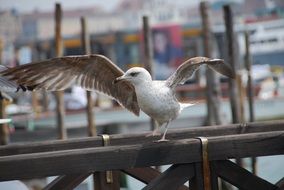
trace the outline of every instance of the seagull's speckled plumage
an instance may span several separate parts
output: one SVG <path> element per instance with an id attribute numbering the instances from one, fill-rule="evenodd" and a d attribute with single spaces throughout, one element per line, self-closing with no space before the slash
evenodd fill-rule
<path id="1" fill-rule="evenodd" d="M 134 67 L 125 72 L 125 73 L 107 58 L 101 55 L 92 54 L 94 55 L 72 56 L 68 56 L 51 59 L 39 62 L 31 63 L 12 68 L 6 69 L 0 71 L 1 76 L 0 85 L 0 89 L 4 89 L 7 85 L 11 88 L 19 86 L 23 89 L 34 90 L 43 89 L 52 91 L 63 90 L 74 84 L 76 84 L 87 90 L 95 90 L 111 96 L 127 109 L 138 116 L 140 109 L 156 121 L 160 126 L 166 122 L 166 130 L 161 140 L 165 140 L 168 123 L 173 120 L 178 116 L 182 109 L 193 104 L 183 104 L 178 101 L 175 96 L 175 87 L 180 84 L 183 84 L 201 65 L 205 64 L 214 70 L 226 76 L 233 78 L 234 74 L 230 68 L 220 59 L 212 59 L 204 57 L 195 57 L 187 60 L 179 66 L 175 72 L 165 81 L 154 81 L 148 71 L 140 67 Z"/>

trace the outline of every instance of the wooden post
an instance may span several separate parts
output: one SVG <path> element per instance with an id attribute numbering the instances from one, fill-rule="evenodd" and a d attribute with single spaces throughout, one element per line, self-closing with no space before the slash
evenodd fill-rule
<path id="1" fill-rule="evenodd" d="M 228 50 L 228 62 L 231 66 L 233 70 L 234 73 L 236 73 L 236 67 L 234 49 L 234 37 L 233 22 L 233 18 L 231 9 L 229 5 L 225 5 L 223 8 L 224 12 L 225 25 L 226 29 L 226 35 Z M 238 101 L 237 96 L 238 98 L 237 86 L 236 81 L 232 79 L 229 78 L 229 88 L 232 117 L 233 123 L 239 123 L 240 121 L 240 110 Z"/>
<path id="2" fill-rule="evenodd" d="M 154 77 L 153 62 L 153 49 L 152 44 L 151 31 L 150 27 L 149 20 L 148 16 L 143 16 L 143 31 L 144 55 L 144 66 L 146 70 L 150 73 L 153 79 L 154 79 L 155 75 Z M 151 118 L 150 124 L 151 130 L 154 130 L 155 128 L 155 123 L 153 119 Z"/>
<path id="3" fill-rule="evenodd" d="M 57 121 L 57 126 L 59 135 L 59 139 L 66 139 L 67 137 L 67 133 L 65 128 L 64 127 L 65 114 L 64 101 L 64 91 L 58 91 L 55 93 L 56 97 L 57 105 L 56 109 Z M 62 39 L 61 34 L 61 26 L 62 14 L 61 5 L 58 3 L 57 2 L 55 9 L 55 41 L 56 57 L 59 57 L 63 55 Z"/>
<path id="4" fill-rule="evenodd" d="M 245 58 L 245 67 L 247 71 L 247 75 L 248 79 L 247 84 L 247 92 L 249 108 L 249 120 L 250 122 L 254 122 L 255 121 L 254 106 L 254 88 L 252 83 L 251 68 L 251 59 L 249 38 L 249 34 L 246 30 L 245 35 L 245 51 L 246 49 Z M 251 161 L 252 163 L 252 173 L 256 175 L 257 173 L 257 161 L 256 157 L 252 157 Z"/>
<path id="5" fill-rule="evenodd" d="M 96 126 L 95 128 L 93 109 L 94 103 L 92 97 L 91 91 L 88 91 L 87 89 L 86 93 L 87 103 L 87 108 L 86 106 L 88 125 L 87 127 L 88 131 L 88 136 L 95 136 L 97 135 Z M 84 17 L 81 17 L 80 22 L 81 20 L 81 43 L 84 55 L 85 54 L 90 54 L 91 52 L 90 42 L 89 35 L 87 31 L 87 27 L 86 20 Z M 93 181 L 95 182 L 95 175 L 91 175 L 93 176 Z M 96 181 L 100 181 L 100 179 L 97 179 Z M 94 188 L 96 184 L 94 183 Z"/>
<path id="6" fill-rule="evenodd" d="M 251 69 L 251 59 L 249 43 L 249 33 L 247 32 L 245 32 L 245 43 L 246 47 L 245 60 L 245 67 L 247 71 L 248 78 L 247 85 L 247 91 L 249 106 L 249 114 L 250 122 L 254 122 L 255 121 L 254 108 L 254 94 L 252 82 Z"/>
<path id="7" fill-rule="evenodd" d="M 149 20 L 148 16 L 143 16 L 143 28 L 144 52 L 144 66 L 152 76 L 154 79 L 153 61 L 153 49 L 152 44 L 151 31 L 150 27 Z"/>
<path id="8" fill-rule="evenodd" d="M 241 73 L 237 73 L 236 75 L 236 79 L 238 95 L 239 99 L 238 98 L 239 103 L 239 107 L 240 111 L 239 116 L 240 116 L 239 121 L 240 122 L 244 123 L 245 121 L 245 112 L 244 108 L 245 96 L 246 94 L 244 86 L 243 87 L 242 75 Z"/>
<path id="9" fill-rule="evenodd" d="M 34 113 L 37 118 L 40 110 L 39 109 L 38 98 L 39 100 L 38 93 L 37 91 L 32 91 L 31 94 L 31 105 Z M 39 49 L 36 43 L 34 43 L 30 45 L 30 47 L 32 50 L 32 61 L 39 61 L 40 59 L 39 53 Z"/>
<path id="10" fill-rule="evenodd" d="M 206 82 L 207 86 L 206 90 L 207 110 L 207 122 L 206 124 L 210 125 L 217 124 L 221 124 L 220 103 L 219 95 L 220 93 L 220 85 L 217 77 L 215 72 L 208 68 L 206 70 Z M 211 57 L 212 47 L 212 38 L 208 13 L 208 2 L 204 1 L 200 3 L 200 10 L 202 19 L 203 41 L 204 55 L 207 57 Z"/>
<path id="11" fill-rule="evenodd" d="M 9 128 L 7 124 L 0 124 L 0 145 L 7 145 L 9 141 Z M 2 119 L 6 118 L 5 107 L 5 102 L 4 98 L 1 98 L 0 101 L 0 119 Z"/>
<path id="12" fill-rule="evenodd" d="M 95 127 L 94 118 L 94 114 L 93 110 L 94 102 L 92 98 L 92 92 L 90 91 L 86 91 L 87 101 L 87 111 L 88 129 L 88 136 L 96 136 L 97 134 L 96 125 Z M 86 21 L 84 17 L 81 17 L 81 39 L 83 52 L 86 54 L 90 54 L 91 53 L 91 49 L 89 35 L 88 36 Z"/>
<path id="13" fill-rule="evenodd" d="M 229 5 L 225 5 L 223 8 L 224 14 L 226 32 L 226 36 L 228 49 L 228 62 L 231 66 L 232 69 L 235 74 L 236 72 L 236 65 L 235 61 L 236 61 L 234 50 L 234 36 L 233 21 L 233 17 L 231 9 Z M 238 100 L 238 93 L 237 84 L 236 80 L 229 78 L 229 86 L 230 100 L 232 116 L 232 123 L 239 123 L 240 121 L 240 104 Z M 243 164 L 241 159 L 236 159 L 237 164 L 241 166 L 243 165 Z"/>
<path id="14" fill-rule="evenodd" d="M 4 145 L 8 144 L 9 140 L 9 129 L 7 124 L 1 124 L 0 127 L 0 145 Z M 5 102 L 4 98 L 1 98 L 0 101 L 0 119 L 2 119 L 6 117 L 5 110 Z M 3 47 L 3 45 L 4 47 L 2 38 L 0 38 L 0 64 L 2 64 L 2 55 Z"/>

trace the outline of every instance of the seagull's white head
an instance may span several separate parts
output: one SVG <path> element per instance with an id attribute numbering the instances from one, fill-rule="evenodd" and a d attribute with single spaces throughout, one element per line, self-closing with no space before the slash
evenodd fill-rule
<path id="1" fill-rule="evenodd" d="M 152 78 L 149 72 L 145 69 L 141 67 L 133 67 L 128 70 L 120 77 L 116 78 L 115 83 L 121 81 L 126 80 L 124 81 L 129 81 L 131 83 L 135 86 L 142 83 L 150 81 L 152 81 Z"/>

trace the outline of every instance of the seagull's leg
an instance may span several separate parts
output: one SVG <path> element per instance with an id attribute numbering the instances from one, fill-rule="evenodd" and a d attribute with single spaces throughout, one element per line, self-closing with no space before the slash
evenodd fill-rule
<path id="1" fill-rule="evenodd" d="M 169 121 L 168 121 L 165 126 L 165 130 L 161 139 L 156 142 L 162 142 L 169 141 L 165 138 L 168 128 Z"/>
<path id="2" fill-rule="evenodd" d="M 162 134 L 159 132 L 160 128 L 159 123 L 158 125 L 157 121 L 155 121 L 155 129 L 150 133 L 146 135 L 146 137 L 155 136 L 159 136 Z"/>

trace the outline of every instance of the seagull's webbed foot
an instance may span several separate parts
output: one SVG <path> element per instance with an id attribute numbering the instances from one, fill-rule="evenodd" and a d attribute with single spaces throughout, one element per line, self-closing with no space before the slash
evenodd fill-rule
<path id="1" fill-rule="evenodd" d="M 159 132 L 159 128 L 154 129 L 156 130 L 152 130 L 154 131 L 146 135 L 146 137 L 156 136 L 160 136 L 162 134 Z"/>
<path id="2" fill-rule="evenodd" d="M 156 141 L 153 141 L 158 143 L 161 142 L 166 142 L 170 140 L 166 139 L 165 139 L 164 135 L 160 140 Z"/>

